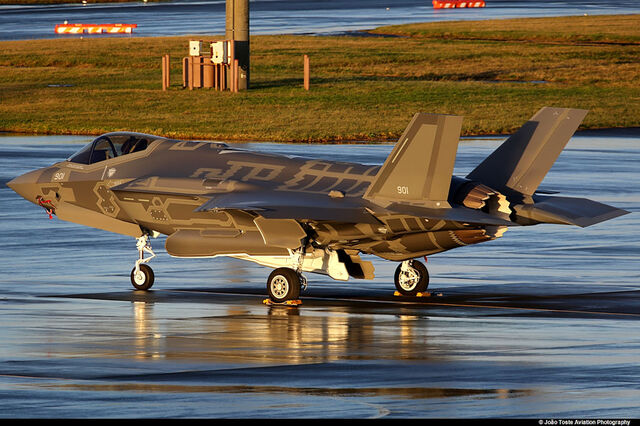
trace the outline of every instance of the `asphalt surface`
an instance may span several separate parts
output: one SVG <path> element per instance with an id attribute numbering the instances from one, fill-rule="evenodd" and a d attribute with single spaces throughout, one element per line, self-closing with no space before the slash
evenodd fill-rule
<path id="1" fill-rule="evenodd" d="M 486 8 L 477 8 L 446 10 L 434 10 L 430 0 L 252 0 L 250 4 L 250 22 L 251 34 L 337 34 L 375 28 L 380 26 L 415 22 L 526 17 L 640 13 L 640 5 L 637 0 L 600 1 L 590 0 L 564 0 L 550 1 L 528 0 L 488 0 Z M 120 23 L 138 24 L 133 34 L 125 36 L 220 35 L 225 33 L 225 0 L 173 0 L 147 3 L 140 2 L 83 5 L 78 2 L 61 5 L 22 5 L 0 6 L 0 40 L 12 40 L 81 37 L 72 35 L 55 35 L 54 26 L 65 22 L 93 24 Z M 94 37 L 113 37 L 118 35 L 95 35 Z"/>
<path id="2" fill-rule="evenodd" d="M 499 240 L 449 251 L 429 258 L 432 297 L 412 299 L 393 297 L 393 262 L 374 259 L 376 280 L 339 283 L 318 275 L 308 275 L 310 285 L 297 309 L 263 305 L 268 268 L 233 259 L 174 259 L 164 253 L 162 237 L 154 241 L 156 282 L 151 292 L 133 291 L 128 277 L 137 255 L 133 239 L 48 218 L 44 211 L 20 198 L 3 184 L 17 175 L 67 157 L 89 140 L 82 137 L 0 137 L 0 418 L 224 417 L 229 418 L 374 418 L 413 417 L 448 418 L 640 418 L 640 332 L 640 244 L 638 240 L 640 203 L 640 131 L 621 132 L 590 132 L 574 137 L 543 183 L 544 189 L 562 191 L 562 195 L 590 198 L 629 210 L 630 214 L 585 229 L 555 225 L 512 228 Z M 380 164 L 391 150 L 391 145 L 342 145 L 240 144 L 242 148 Z M 465 175 L 502 140 L 485 138 L 461 141 L 454 174 Z"/>

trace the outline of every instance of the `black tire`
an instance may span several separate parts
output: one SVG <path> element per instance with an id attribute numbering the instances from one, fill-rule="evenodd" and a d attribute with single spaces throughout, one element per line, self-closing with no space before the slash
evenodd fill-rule
<path id="1" fill-rule="evenodd" d="M 291 300 L 295 300 L 299 299 L 301 283 L 300 278 L 294 270 L 287 268 L 278 268 L 271 273 L 267 281 L 267 290 L 270 300 L 277 303 L 282 303 Z"/>
<path id="2" fill-rule="evenodd" d="M 139 266 L 140 272 L 138 276 L 135 275 L 136 270 L 135 266 L 131 272 L 131 282 L 134 288 L 138 290 L 149 290 L 153 286 L 154 280 L 154 275 L 153 270 L 147 264 L 142 264 Z"/>
<path id="3" fill-rule="evenodd" d="M 394 277 L 394 281 L 397 291 L 404 296 L 415 296 L 419 293 L 425 293 L 429 284 L 429 275 L 426 266 L 419 261 L 413 260 L 410 265 L 418 276 L 405 277 L 401 276 L 402 272 L 402 265 L 398 265 Z"/>

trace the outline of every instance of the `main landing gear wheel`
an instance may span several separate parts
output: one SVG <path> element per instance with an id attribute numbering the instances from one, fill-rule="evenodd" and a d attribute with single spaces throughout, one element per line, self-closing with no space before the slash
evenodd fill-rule
<path id="1" fill-rule="evenodd" d="M 417 260 L 409 260 L 411 261 L 406 261 L 399 265 L 395 271 L 394 280 L 397 291 L 402 295 L 407 296 L 415 296 L 419 293 L 423 293 L 427 290 L 429 282 L 429 275 L 426 266 Z"/>
<path id="2" fill-rule="evenodd" d="M 131 282 L 134 288 L 138 290 L 147 290 L 151 288 L 154 282 L 154 274 L 152 268 L 145 264 L 140 264 L 138 270 L 134 267 L 131 273 Z"/>
<path id="3" fill-rule="evenodd" d="M 270 275 L 267 282 L 267 289 L 270 300 L 276 303 L 283 303 L 290 300 L 296 300 L 299 298 L 301 286 L 301 279 L 297 272 L 292 269 L 286 268 L 277 268 Z"/>

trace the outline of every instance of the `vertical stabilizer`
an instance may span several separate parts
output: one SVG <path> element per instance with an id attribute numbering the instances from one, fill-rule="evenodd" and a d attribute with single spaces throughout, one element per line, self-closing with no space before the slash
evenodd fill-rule
<path id="1" fill-rule="evenodd" d="M 532 196 L 588 112 L 587 110 L 544 107 L 470 173 L 467 178 L 484 184 L 500 191 L 512 190 L 525 195 Z"/>
<path id="2" fill-rule="evenodd" d="M 431 208 L 444 208 L 449 207 L 447 200 L 459 139 L 462 122 L 461 116 L 417 113 L 414 116 L 363 197 L 379 204 L 401 203 L 418 205 Z"/>

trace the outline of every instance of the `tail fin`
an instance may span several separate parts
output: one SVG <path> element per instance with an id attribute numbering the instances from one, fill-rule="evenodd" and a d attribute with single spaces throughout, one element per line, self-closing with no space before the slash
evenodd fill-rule
<path id="1" fill-rule="evenodd" d="M 446 208 L 450 207 L 447 201 L 462 123 L 462 116 L 417 113 L 413 118 L 363 197 L 379 204 L 401 203 L 418 205 L 430 208 Z"/>
<path id="2" fill-rule="evenodd" d="M 588 111 L 575 109 L 544 107 L 470 173 L 467 178 L 487 185 L 498 191 L 505 191 L 512 190 L 522 194 L 532 196 L 584 118 Z"/>

